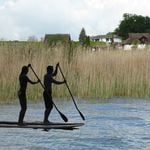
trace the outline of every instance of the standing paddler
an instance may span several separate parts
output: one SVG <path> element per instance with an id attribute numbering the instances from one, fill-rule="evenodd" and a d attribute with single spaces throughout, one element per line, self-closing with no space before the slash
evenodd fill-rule
<path id="1" fill-rule="evenodd" d="M 23 122 L 24 118 L 27 108 L 27 101 L 26 94 L 27 84 L 28 82 L 32 84 L 36 84 L 40 82 L 39 80 L 35 82 L 30 80 L 27 75 L 29 70 L 30 65 L 26 66 L 23 66 L 20 74 L 19 77 L 20 88 L 18 92 L 18 95 L 21 108 L 19 115 L 18 122 L 19 125 L 23 125 Z"/>
<path id="2" fill-rule="evenodd" d="M 62 84 L 66 83 L 65 79 L 64 81 L 57 81 L 54 79 L 52 78 L 57 75 L 57 73 L 59 64 L 58 62 L 55 68 L 55 70 L 54 72 L 53 66 L 47 66 L 47 72 L 44 77 L 44 84 L 45 88 L 43 94 L 45 105 L 44 120 L 43 119 L 44 124 L 46 124 L 50 123 L 48 119 L 48 118 L 53 107 L 52 92 L 52 83 L 57 84 Z"/>

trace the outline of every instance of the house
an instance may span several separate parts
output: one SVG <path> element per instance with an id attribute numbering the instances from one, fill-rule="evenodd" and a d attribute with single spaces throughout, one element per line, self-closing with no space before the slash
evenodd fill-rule
<path id="1" fill-rule="evenodd" d="M 129 33 L 129 35 L 128 39 L 127 39 L 122 43 L 125 44 L 133 44 L 135 42 L 139 42 L 137 43 L 142 44 L 149 43 L 150 41 L 150 33 Z"/>
<path id="2" fill-rule="evenodd" d="M 46 34 L 44 39 L 44 43 L 48 45 L 56 45 L 58 43 L 66 44 L 70 44 L 71 41 L 70 34 Z"/>
<path id="3" fill-rule="evenodd" d="M 90 37 L 91 41 L 97 42 L 96 41 L 110 43 L 121 43 L 122 42 L 121 38 L 116 35 L 99 35 L 95 36 L 92 36 Z"/>

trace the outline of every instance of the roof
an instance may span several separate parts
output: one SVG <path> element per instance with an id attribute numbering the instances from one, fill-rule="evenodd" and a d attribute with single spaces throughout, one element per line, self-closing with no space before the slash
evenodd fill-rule
<path id="1" fill-rule="evenodd" d="M 138 39 L 144 36 L 145 37 L 148 39 L 150 38 L 150 34 L 148 33 L 129 33 L 129 38 L 136 39 Z"/>
<path id="2" fill-rule="evenodd" d="M 129 33 L 129 35 L 128 39 L 127 39 L 122 43 L 126 44 L 130 44 L 135 40 L 141 40 L 139 39 L 144 38 L 148 40 L 146 41 L 150 41 L 150 34 L 148 33 Z"/>
<path id="3" fill-rule="evenodd" d="M 93 40 L 98 39 L 106 38 L 106 35 L 95 35 L 97 36 L 93 36 L 89 37 Z"/>
<path id="4" fill-rule="evenodd" d="M 110 38 L 121 38 L 119 36 L 115 35 L 97 35 L 95 36 L 94 36 L 89 37 L 93 40 L 97 39 Z"/>
<path id="5" fill-rule="evenodd" d="M 69 43 L 71 41 L 70 34 L 46 34 L 44 39 L 44 43 L 48 43 L 46 44 L 54 42 L 57 43 L 55 42 Z"/>

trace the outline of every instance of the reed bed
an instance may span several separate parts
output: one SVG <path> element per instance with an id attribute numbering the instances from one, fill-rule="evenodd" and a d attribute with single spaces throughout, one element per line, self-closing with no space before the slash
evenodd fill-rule
<path id="1" fill-rule="evenodd" d="M 46 72 L 46 68 L 49 64 L 55 66 L 57 62 L 60 62 L 61 67 L 65 75 L 71 90 L 74 96 L 80 97 L 91 98 L 109 98 L 115 96 L 123 96 L 141 98 L 150 98 L 150 79 L 149 81 L 150 73 L 150 52 L 148 47 L 146 50 L 138 50 L 128 51 L 118 50 L 114 50 L 95 52 L 77 47 L 73 51 L 72 55 L 69 55 L 68 50 L 64 47 L 59 45 L 59 46 L 49 48 L 44 46 L 42 43 L 33 43 L 21 42 L 17 43 L 13 42 L 5 42 L 0 44 L 0 102 L 8 103 L 13 102 L 17 99 L 17 92 L 19 87 L 18 77 L 21 70 L 22 66 L 31 63 L 34 69 L 39 76 L 43 82 L 43 77 Z M 32 85 L 28 84 L 28 89 L 27 91 L 28 99 L 33 100 L 41 100 L 42 96 L 43 88 L 39 85 Z M 58 98 L 61 97 L 65 98 L 69 96 L 69 94 L 65 85 L 57 86 L 53 85 L 53 96 Z M 28 75 L 31 80 L 37 80 L 31 70 L 30 70 Z M 56 80 L 63 80 L 59 71 Z"/>

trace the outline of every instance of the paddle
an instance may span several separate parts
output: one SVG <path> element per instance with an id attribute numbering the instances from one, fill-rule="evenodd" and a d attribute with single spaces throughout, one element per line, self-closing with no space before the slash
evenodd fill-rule
<path id="1" fill-rule="evenodd" d="M 78 108 L 74 98 L 69 87 L 69 86 L 67 82 L 65 82 L 67 88 L 70 94 L 74 104 L 82 119 L 85 120 L 85 118 L 81 112 L 80 112 L 79 108 Z M 66 81 L 65 77 L 60 66 L 61 65 L 58 66 L 64 80 Z"/>
<path id="2" fill-rule="evenodd" d="M 62 119 L 66 122 L 68 122 L 68 118 L 62 113 L 61 113 L 53 101 L 52 101 L 54 106 L 60 115 Z M 35 72 L 32 66 L 31 65 L 30 63 L 28 66 L 29 67 L 30 67 L 36 77 L 39 81 L 41 85 L 43 88 L 44 90 L 45 88 L 45 87 L 41 81 L 38 76 Z M 47 93 L 49 94 L 48 91 Z"/>

